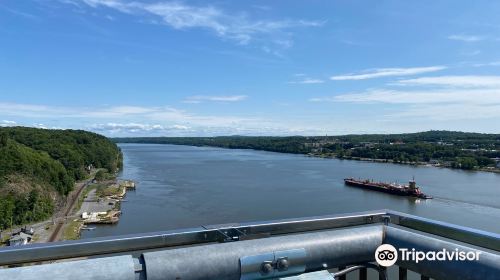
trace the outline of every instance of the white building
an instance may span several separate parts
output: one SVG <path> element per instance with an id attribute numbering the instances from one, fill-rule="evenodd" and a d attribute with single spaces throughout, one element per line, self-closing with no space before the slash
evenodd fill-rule
<path id="1" fill-rule="evenodd" d="M 19 233 L 12 236 L 9 240 L 9 246 L 16 246 L 25 245 L 31 242 L 32 238 L 32 235 L 24 233 L 25 232 L 19 232 Z"/>

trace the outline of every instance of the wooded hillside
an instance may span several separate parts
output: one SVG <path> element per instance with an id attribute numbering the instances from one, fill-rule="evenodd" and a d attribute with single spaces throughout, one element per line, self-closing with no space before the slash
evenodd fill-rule
<path id="1" fill-rule="evenodd" d="M 85 178 L 89 173 L 85 169 L 89 166 L 96 168 L 105 168 L 111 171 L 121 168 L 122 162 L 121 152 L 117 146 L 105 137 L 94 133 L 78 130 L 52 130 L 21 127 L 0 128 L 0 229 L 8 227 L 12 224 L 17 225 L 50 217 L 58 200 L 68 194 L 73 188 L 75 181 Z"/>

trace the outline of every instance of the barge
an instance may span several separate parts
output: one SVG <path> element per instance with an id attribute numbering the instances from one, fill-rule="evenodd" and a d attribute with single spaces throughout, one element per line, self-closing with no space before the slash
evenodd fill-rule
<path id="1" fill-rule="evenodd" d="M 424 199 L 432 199 L 432 196 L 427 195 L 423 193 L 417 185 L 414 179 L 410 181 L 408 185 L 403 185 L 395 183 L 376 182 L 372 180 L 357 180 L 353 178 L 345 178 L 344 181 L 346 185 L 371 190 L 387 193 L 395 195 L 405 196 L 409 196 Z"/>

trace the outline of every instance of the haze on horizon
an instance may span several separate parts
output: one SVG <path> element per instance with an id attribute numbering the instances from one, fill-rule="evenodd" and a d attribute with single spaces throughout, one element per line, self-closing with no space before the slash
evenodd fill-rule
<path id="1" fill-rule="evenodd" d="M 330 135 L 368 133 L 396 133 L 441 130 L 500 133 L 500 2 L 490 1 L 314 1 L 221 1 L 114 0 L 32 0 L 28 1 L 2 1 L 0 7 L 0 126 L 23 126 L 83 129 L 111 136 L 298 135 Z"/>

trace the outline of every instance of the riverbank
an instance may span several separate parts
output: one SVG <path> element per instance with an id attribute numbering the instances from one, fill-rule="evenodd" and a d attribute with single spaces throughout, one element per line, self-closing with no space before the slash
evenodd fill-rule
<path id="1" fill-rule="evenodd" d="M 79 239 L 82 230 L 93 230 L 92 225 L 101 224 L 114 224 L 119 222 L 119 218 L 121 214 L 121 204 L 125 197 L 128 190 L 135 190 L 135 182 L 128 180 L 119 180 L 115 179 L 92 183 L 85 189 L 84 193 L 80 198 L 79 208 L 74 209 L 74 214 L 71 221 L 65 226 L 64 233 L 61 240 L 72 240 Z"/>
<path id="2" fill-rule="evenodd" d="M 88 178 L 75 184 L 74 190 L 68 194 L 64 201 L 60 203 L 61 207 L 53 214 L 51 218 L 44 221 L 28 224 L 11 229 L 5 230 L 1 236 L 1 242 L 4 246 L 12 235 L 24 229 L 31 229 L 33 233 L 28 243 L 41 243 L 79 239 L 81 230 L 84 229 L 86 224 L 104 223 L 117 223 L 119 220 L 121 202 L 129 189 L 135 189 L 135 182 L 127 180 L 118 180 L 115 175 L 109 176 L 105 181 L 97 182 L 95 178 L 98 170 L 94 170 L 90 174 Z M 94 214 L 94 219 L 88 219 Z M 92 213 L 101 213 L 99 215 Z"/>
<path id="3" fill-rule="evenodd" d="M 445 168 L 455 170 L 462 170 L 464 169 L 455 168 L 441 164 L 437 163 L 421 162 L 408 162 L 410 161 L 402 162 L 396 162 L 390 159 L 374 159 L 370 158 L 352 157 L 340 157 L 336 155 L 320 154 L 309 153 L 305 156 L 320 158 L 332 159 L 347 160 L 362 161 L 378 163 L 387 163 L 404 165 L 419 166 L 431 167 L 438 168 Z M 495 173 L 500 173 L 500 168 L 490 167 L 492 168 L 480 168 L 469 170 L 468 171 L 488 172 Z"/>

